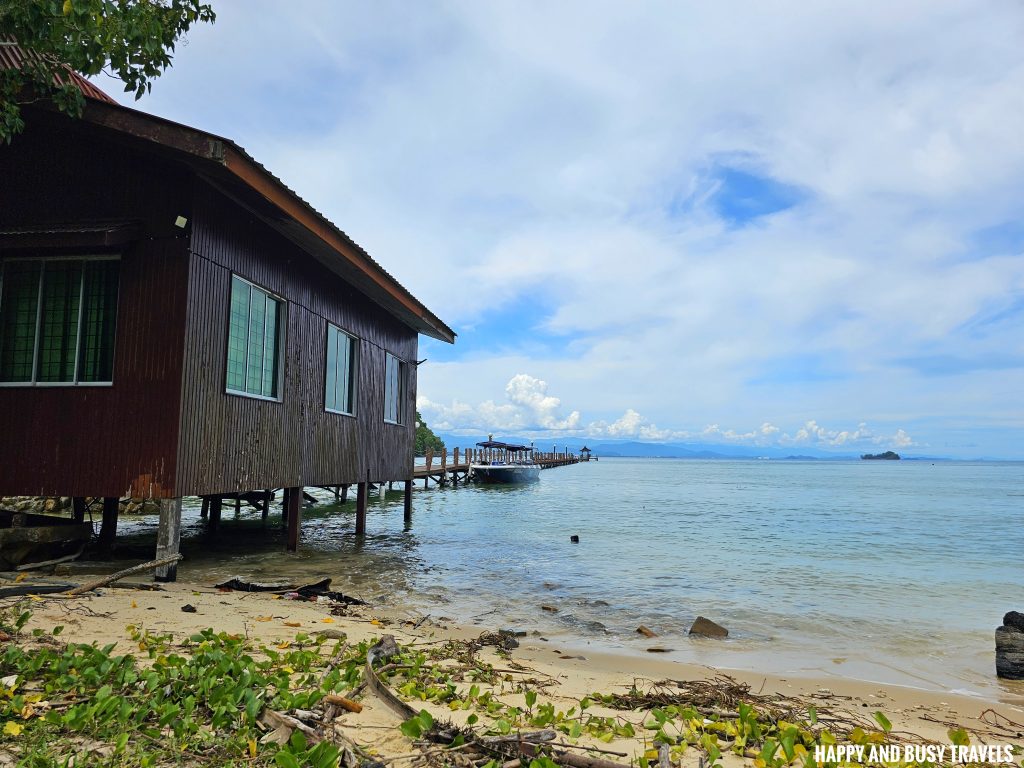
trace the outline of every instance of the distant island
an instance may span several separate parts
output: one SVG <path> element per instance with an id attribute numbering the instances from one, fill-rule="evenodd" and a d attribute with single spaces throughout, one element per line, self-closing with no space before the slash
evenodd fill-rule
<path id="1" fill-rule="evenodd" d="M 892 451 L 888 451 L 878 454 L 865 454 L 861 455 L 861 460 L 900 460 L 901 458 L 898 454 Z"/>

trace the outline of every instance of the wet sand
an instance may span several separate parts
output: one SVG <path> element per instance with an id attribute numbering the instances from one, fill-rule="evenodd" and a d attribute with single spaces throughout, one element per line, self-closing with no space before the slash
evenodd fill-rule
<path id="1" fill-rule="evenodd" d="M 329 628 L 344 631 L 353 642 L 393 633 L 400 645 L 428 646 L 452 639 L 468 640 L 499 627 L 457 626 L 441 617 L 425 617 L 400 607 L 355 607 L 348 616 L 332 616 L 329 604 L 278 599 L 267 593 L 222 592 L 205 585 L 178 582 L 154 591 L 112 588 L 81 598 L 42 598 L 32 601 L 33 616 L 28 628 L 66 627 L 61 638 L 75 642 L 115 643 L 120 654 L 137 651 L 125 627 L 133 625 L 180 639 L 205 628 L 241 634 L 268 645 L 292 641 L 296 635 Z M 948 743 L 947 729 L 954 724 L 972 731 L 972 742 L 1024 744 L 1024 726 L 1000 730 L 992 729 L 993 712 L 1017 724 L 1024 724 L 1024 687 L 1006 683 L 991 699 L 830 677 L 786 677 L 739 671 L 726 673 L 761 694 L 777 693 L 848 715 L 866 723 L 877 709 L 885 713 L 905 739 L 912 743 Z M 537 677 L 555 681 L 541 697 L 565 709 L 594 692 L 613 693 L 627 691 L 637 679 L 656 681 L 707 680 L 722 674 L 723 670 L 665 659 L 657 654 L 640 657 L 605 652 L 565 637 L 545 639 L 529 633 L 510 657 Z M 414 748 L 398 731 L 399 719 L 382 701 L 365 692 L 363 713 L 342 715 L 339 724 L 349 737 L 385 756 L 404 755 Z M 643 737 L 651 732 L 639 727 L 635 739 L 618 739 L 602 747 L 629 755 L 618 759 L 624 762 L 644 751 Z M 480 657 L 498 667 L 509 664 L 488 647 L 480 650 Z M 457 720 L 467 714 L 428 704 L 434 715 Z M 194 614 L 181 611 L 185 603 L 196 607 Z M 634 712 L 632 717 L 641 725 L 644 713 Z M 515 704 L 515 695 L 503 695 L 503 699 Z"/>

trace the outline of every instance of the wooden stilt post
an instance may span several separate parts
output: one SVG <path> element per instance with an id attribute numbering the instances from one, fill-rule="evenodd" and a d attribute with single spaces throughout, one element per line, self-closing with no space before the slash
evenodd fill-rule
<path id="1" fill-rule="evenodd" d="M 221 496 L 216 495 L 211 497 L 210 504 L 208 526 L 210 531 L 216 531 L 219 526 L 221 518 L 223 500 Z"/>
<path id="2" fill-rule="evenodd" d="M 347 503 L 349 485 L 344 483 L 341 487 L 341 492 L 340 503 Z"/>
<path id="3" fill-rule="evenodd" d="M 287 552 L 296 552 L 298 544 L 301 519 L 301 509 L 303 497 L 302 489 L 298 487 L 288 488 L 287 498 L 288 500 L 288 525 L 287 548 Z"/>
<path id="4" fill-rule="evenodd" d="M 161 500 L 155 559 L 159 560 L 179 553 L 180 537 L 180 527 L 182 503 L 181 498 Z M 176 580 L 177 563 L 159 567 L 155 571 L 155 580 L 159 582 L 172 582 Z"/>
<path id="5" fill-rule="evenodd" d="M 264 526 L 266 525 L 269 513 L 269 508 L 273 495 L 271 490 L 268 489 L 264 491 L 263 497 L 262 520 Z"/>
<path id="6" fill-rule="evenodd" d="M 459 448 L 455 447 L 453 453 L 453 465 L 452 478 L 453 486 L 457 486 L 459 481 L 458 477 L 459 455 Z"/>
<path id="7" fill-rule="evenodd" d="M 413 481 L 411 477 L 404 481 L 404 521 L 406 528 L 410 527 L 412 522 L 412 495 Z"/>
<path id="8" fill-rule="evenodd" d="M 440 485 L 444 485 L 448 482 L 447 475 L 447 462 L 448 452 L 447 448 L 442 448 L 440 467 L 441 472 L 440 476 L 441 478 Z"/>
<path id="9" fill-rule="evenodd" d="M 119 497 L 103 497 L 103 506 L 102 519 L 99 537 L 99 544 L 102 549 L 109 549 L 113 544 L 115 539 L 119 505 Z"/>
<path id="10" fill-rule="evenodd" d="M 234 511 L 236 519 L 240 515 L 241 507 L 241 501 L 240 496 L 236 495 L 235 500 L 235 509 Z"/>
<path id="11" fill-rule="evenodd" d="M 282 512 L 281 527 L 286 528 L 288 523 L 289 507 L 289 488 L 282 488 L 282 503 L 281 508 Z"/>
<path id="12" fill-rule="evenodd" d="M 355 532 L 357 536 L 361 536 L 365 535 L 366 529 L 367 482 L 360 482 L 357 486 L 356 528 Z"/>
<path id="13" fill-rule="evenodd" d="M 73 515 L 75 522 L 80 523 L 85 522 L 86 506 L 85 497 L 73 497 Z"/>
<path id="14" fill-rule="evenodd" d="M 208 496 L 202 496 L 201 513 L 201 519 L 208 519 L 208 514 L 210 500 Z"/>

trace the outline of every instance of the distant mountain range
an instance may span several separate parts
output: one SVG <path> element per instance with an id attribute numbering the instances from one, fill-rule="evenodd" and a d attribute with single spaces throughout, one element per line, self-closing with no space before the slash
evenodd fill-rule
<path id="1" fill-rule="evenodd" d="M 595 443 L 576 438 L 557 438 L 550 441 L 534 441 L 537 451 L 566 450 L 577 453 L 585 446 L 589 447 L 594 455 L 613 457 L 683 458 L 702 459 L 757 459 L 761 458 L 780 459 L 813 459 L 818 460 L 857 459 L 860 454 L 846 453 L 832 453 L 805 447 L 800 448 L 798 453 L 793 449 L 741 446 L 706 443 L 656 443 L 652 442 L 603 440 Z M 476 442 L 486 440 L 487 436 L 462 436 L 439 432 L 438 435 L 450 449 L 457 446 L 461 449 L 474 447 Z M 495 435 L 494 439 L 512 443 L 531 444 L 529 439 L 511 435 Z"/>
<path id="2" fill-rule="evenodd" d="M 583 446 L 589 447 L 595 456 L 622 457 L 711 459 L 860 460 L 861 452 L 851 448 L 849 452 L 828 451 L 806 446 L 788 448 L 733 445 L 717 443 L 680 443 L 644 442 L 633 440 L 602 440 L 598 442 L 572 437 L 534 440 L 537 451 L 567 450 L 577 454 Z M 486 440 L 488 435 L 459 435 L 436 431 L 450 451 L 456 447 L 462 449 L 475 447 L 476 442 Z M 529 445 L 532 440 L 512 434 L 495 434 L 493 439 L 505 442 Z M 952 458 L 923 455 L 916 456 L 900 453 L 904 461 L 956 461 Z M 961 460 L 976 461 L 1001 461 L 1006 460 L 987 456 Z"/>

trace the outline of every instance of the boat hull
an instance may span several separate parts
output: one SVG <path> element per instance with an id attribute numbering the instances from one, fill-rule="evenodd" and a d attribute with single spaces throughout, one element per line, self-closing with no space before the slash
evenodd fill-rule
<path id="1" fill-rule="evenodd" d="M 540 474 L 540 467 L 536 465 L 498 465 L 472 464 L 471 468 L 473 479 L 486 484 L 523 484 L 538 481 Z"/>

